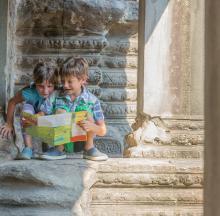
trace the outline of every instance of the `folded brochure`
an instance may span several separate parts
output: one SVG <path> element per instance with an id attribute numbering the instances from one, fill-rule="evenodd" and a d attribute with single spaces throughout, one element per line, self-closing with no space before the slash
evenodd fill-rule
<path id="1" fill-rule="evenodd" d="M 86 141 L 87 140 L 87 136 L 85 131 L 78 125 L 78 122 L 88 119 L 87 118 L 88 111 L 80 111 L 78 112 L 66 113 L 60 114 L 36 117 L 37 119 L 37 125 L 28 127 L 25 129 L 27 133 L 28 134 L 34 137 L 37 137 L 42 139 L 42 141 L 47 143 L 48 144 L 56 146 L 70 142 L 82 141 Z M 29 114 L 27 115 L 22 115 L 26 118 L 35 118 L 33 115 Z"/>

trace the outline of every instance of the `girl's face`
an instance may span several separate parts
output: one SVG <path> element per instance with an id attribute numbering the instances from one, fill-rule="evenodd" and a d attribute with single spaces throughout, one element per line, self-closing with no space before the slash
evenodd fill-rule
<path id="1" fill-rule="evenodd" d="M 63 87 L 65 91 L 68 95 L 73 95 L 77 96 L 80 95 L 81 91 L 81 86 L 85 84 L 86 80 L 84 79 L 79 79 L 76 77 L 71 75 L 67 77 L 65 77 L 65 78 L 61 80 Z"/>
<path id="2" fill-rule="evenodd" d="M 43 83 L 38 83 L 36 84 L 36 88 L 38 92 L 42 97 L 46 98 L 53 92 L 54 88 L 54 84 L 50 83 L 47 79 L 46 81 L 43 81 Z"/>

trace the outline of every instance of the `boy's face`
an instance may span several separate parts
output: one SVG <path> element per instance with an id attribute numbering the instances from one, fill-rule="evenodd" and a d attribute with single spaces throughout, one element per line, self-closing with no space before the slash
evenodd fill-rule
<path id="1" fill-rule="evenodd" d="M 42 82 L 44 83 L 36 83 L 36 88 L 38 92 L 42 97 L 46 98 L 52 93 L 54 89 L 54 85 L 47 80 L 45 81 Z"/>
<path id="2" fill-rule="evenodd" d="M 61 81 L 63 85 L 63 87 L 66 93 L 69 95 L 74 94 L 72 95 L 78 96 L 81 92 L 81 86 L 85 83 L 85 79 L 78 79 L 77 77 L 70 75 L 72 76 L 68 76 L 62 79 L 61 80 Z"/>

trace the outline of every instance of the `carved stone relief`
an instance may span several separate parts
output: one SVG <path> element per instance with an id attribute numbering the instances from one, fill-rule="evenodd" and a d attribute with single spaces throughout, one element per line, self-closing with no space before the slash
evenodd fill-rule
<path id="1" fill-rule="evenodd" d="M 117 131 L 118 135 L 116 136 L 112 133 L 108 133 L 106 137 L 97 139 L 96 144 L 100 143 L 99 148 L 111 155 L 122 155 L 124 144 L 123 138 L 126 132 L 130 131 L 130 122 L 136 116 L 137 96 L 137 61 L 138 1 L 112 0 L 114 1 L 100 0 L 87 0 L 83 1 L 61 0 L 55 1 L 47 0 L 43 1 L 33 0 L 14 0 L 10 5 L 9 12 L 14 13 L 13 26 L 8 33 L 14 36 L 12 49 L 14 53 L 14 59 L 8 63 L 12 66 L 11 84 L 13 88 L 12 94 L 20 88 L 28 84 L 31 80 L 32 70 L 35 64 L 42 61 L 52 62 L 60 66 L 64 60 L 71 55 L 76 56 L 80 55 L 86 58 L 89 64 L 89 74 L 88 87 L 101 101 L 107 124 L 109 124 L 110 131 Z M 114 127 L 114 121 L 118 122 Z M 12 23 L 12 18 L 8 21 Z"/>

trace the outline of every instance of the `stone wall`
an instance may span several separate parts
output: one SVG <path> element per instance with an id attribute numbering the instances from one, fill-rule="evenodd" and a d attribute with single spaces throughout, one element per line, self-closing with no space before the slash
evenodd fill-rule
<path id="1" fill-rule="evenodd" d="M 73 55 L 81 55 L 87 59 L 90 67 L 89 72 L 89 89 L 101 100 L 108 127 L 108 133 L 106 137 L 101 139 L 99 137 L 96 142 L 102 150 L 110 154 L 121 156 L 124 146 L 123 136 L 130 131 L 130 125 L 136 115 L 137 87 L 137 55 L 138 1 L 134 0 L 115 0 L 111 1 L 103 0 L 74 0 L 58 0 L 54 1 L 48 0 L 43 1 L 33 0 L 13 0 L 9 2 L 9 13 L 8 30 L 10 42 L 8 46 L 7 83 L 7 99 L 11 96 L 19 89 L 30 82 L 33 67 L 37 62 L 44 61 L 51 61 L 59 64 L 67 57 Z"/>

